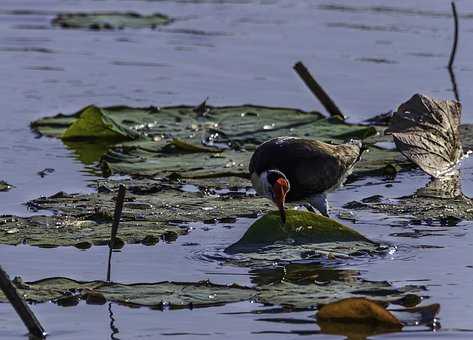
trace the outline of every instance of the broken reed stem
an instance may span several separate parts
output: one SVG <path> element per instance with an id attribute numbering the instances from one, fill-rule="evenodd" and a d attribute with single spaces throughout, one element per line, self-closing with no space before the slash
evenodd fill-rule
<path id="1" fill-rule="evenodd" d="M 456 6 L 454 2 L 451 2 L 452 12 L 453 12 L 454 24 L 454 40 L 450 56 L 448 67 L 450 69 L 452 69 L 456 53 L 458 40 L 458 17 L 456 9 Z"/>
<path id="2" fill-rule="evenodd" d="M 297 62 L 293 68 L 311 91 L 317 98 L 325 108 L 331 116 L 339 116 L 345 119 L 344 115 L 337 106 L 334 102 L 324 90 L 317 82 L 307 69 L 302 62 Z"/>
<path id="3" fill-rule="evenodd" d="M 27 328 L 30 334 L 35 337 L 43 339 L 46 337 L 46 333 L 44 329 L 28 305 L 22 297 L 18 293 L 18 292 L 9 279 L 8 275 L 0 265 L 0 285 L 3 292 L 15 310 L 22 320 L 24 324 Z"/>
<path id="4" fill-rule="evenodd" d="M 114 218 L 111 230 L 111 234 L 109 246 L 109 251 L 107 271 L 107 281 L 110 282 L 111 270 L 111 262 L 112 254 L 115 244 L 116 237 L 121 216 L 125 195 L 126 189 L 124 185 L 120 185 L 118 190 L 118 194 L 116 200 L 114 215 Z"/>

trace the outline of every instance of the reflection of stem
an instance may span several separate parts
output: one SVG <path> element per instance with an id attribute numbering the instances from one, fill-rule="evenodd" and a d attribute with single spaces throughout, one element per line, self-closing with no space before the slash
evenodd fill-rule
<path id="1" fill-rule="evenodd" d="M 109 303 L 108 307 L 110 322 L 110 328 L 112 332 L 111 333 L 110 338 L 113 340 L 119 340 L 119 338 L 114 335 L 119 334 L 119 330 L 115 325 L 115 320 L 114 315 L 112 311 L 112 305 L 113 304 Z"/>
<path id="2" fill-rule="evenodd" d="M 452 87 L 456 101 L 460 102 L 457 86 L 455 75 L 453 69 L 454 68 L 448 68 L 448 70 L 450 77 L 452 85 Z"/>
<path id="3" fill-rule="evenodd" d="M 458 17 L 455 4 L 452 0 L 451 4 L 454 21 L 454 39 L 450 57 L 448 67 L 449 69 L 453 69 L 452 68 L 454 61 L 457 48 L 458 36 Z"/>

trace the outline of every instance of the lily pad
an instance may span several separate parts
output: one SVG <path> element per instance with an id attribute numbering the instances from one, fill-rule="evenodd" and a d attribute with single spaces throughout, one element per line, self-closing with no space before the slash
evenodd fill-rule
<path id="1" fill-rule="evenodd" d="M 122 140 L 128 140 L 137 138 L 139 134 L 130 129 L 118 124 L 108 116 L 107 112 L 93 105 L 92 106 L 86 107 L 80 114 L 77 120 L 74 121 L 61 136 L 63 140 L 86 139 L 99 139 Z"/>
<path id="2" fill-rule="evenodd" d="M 109 301 L 133 307 L 144 306 L 156 308 L 187 308 L 206 307 L 247 300 L 299 309 L 313 309 L 320 303 L 326 303 L 334 300 L 339 296 L 349 296 L 362 295 L 361 289 L 370 294 L 375 295 L 377 291 L 382 292 L 381 300 L 386 300 L 387 296 L 399 297 L 405 295 L 405 291 L 415 292 L 420 290 L 414 287 L 406 287 L 402 289 L 396 289 L 383 282 L 370 282 L 359 279 L 352 282 L 335 282 L 329 285 L 314 284 L 306 285 L 299 285 L 284 282 L 253 287 L 247 287 L 234 284 L 230 285 L 220 285 L 211 283 L 207 281 L 193 282 L 165 282 L 127 284 L 99 281 L 78 281 L 63 277 L 54 277 L 26 283 L 17 277 L 12 281 L 22 296 L 29 302 L 39 303 L 51 301 L 63 305 L 75 305 L 76 303 L 67 303 L 67 299 L 82 299 L 93 304 L 102 304 Z M 0 302 L 7 302 L 5 296 L 0 293 Z M 390 290 L 389 296 L 385 290 Z"/>
<path id="3" fill-rule="evenodd" d="M 295 210 L 287 210 L 286 217 L 286 223 L 282 224 L 279 216 L 279 212 L 275 211 L 270 212 L 263 216 L 254 223 L 243 236 L 240 240 L 226 249 L 226 253 L 239 253 L 253 250 L 280 241 L 292 240 L 296 244 L 318 243 L 341 242 L 355 242 L 359 241 L 371 243 L 368 239 L 356 231 L 331 219 L 311 212 Z"/>
<path id="4" fill-rule="evenodd" d="M 365 290 L 374 296 L 378 290 L 380 295 L 376 296 L 381 300 L 391 299 L 401 296 L 406 292 L 419 291 L 413 287 L 406 287 L 399 290 L 389 286 L 390 285 L 379 282 L 362 281 L 352 283 L 346 282 L 332 282 L 329 284 L 314 283 L 310 285 L 300 285 L 282 282 L 282 283 L 259 287 L 258 301 L 266 304 L 279 305 L 296 309 L 316 309 L 319 304 L 329 303 L 334 302 L 341 298 L 345 298 L 359 296 L 365 294 L 358 294 L 357 291 Z M 391 295 L 386 295 L 386 289 L 390 291 Z"/>
<path id="5" fill-rule="evenodd" d="M 52 137 L 69 136 L 65 131 L 85 113 L 93 108 L 95 115 L 90 128 L 84 123 L 75 135 L 85 138 L 94 138 L 118 134 L 123 141 L 110 148 L 101 159 L 100 165 L 104 175 L 108 175 L 116 173 L 138 175 L 168 174 L 175 172 L 187 177 L 227 172 L 245 174 L 252 151 L 261 143 L 271 138 L 282 135 L 317 138 L 325 141 L 342 142 L 350 136 L 376 133 L 376 128 L 349 124 L 324 118 L 321 114 L 314 112 L 306 112 L 296 109 L 246 105 L 242 106 L 217 107 L 207 106 L 205 115 L 200 114 L 191 106 L 156 107 L 136 108 L 121 106 L 100 108 L 89 106 L 70 116 L 61 115 L 43 118 L 32 123 L 32 128 L 39 133 Z M 384 167 L 389 162 L 397 162 L 396 158 L 397 152 L 383 150 L 380 156 L 375 148 L 355 169 L 359 173 Z M 105 131 L 88 136 L 98 125 L 104 127 Z M 210 153 L 197 159 L 190 152 Z M 83 143 L 79 146 L 81 154 L 87 154 Z M 104 119 L 108 124 L 101 124 Z M 170 148 L 176 152 L 170 153 Z"/>
<path id="6" fill-rule="evenodd" d="M 64 28 L 87 29 L 99 30 L 106 29 L 104 30 L 130 28 L 157 28 L 155 27 L 168 24 L 172 21 L 168 16 L 158 13 L 150 15 L 143 15 L 132 12 L 92 12 L 88 13 L 61 13 L 52 20 L 52 25 Z"/>
<path id="7" fill-rule="evenodd" d="M 15 186 L 9 184 L 6 182 L 2 180 L 0 182 L 0 192 L 8 191 L 12 188 Z"/>
<path id="8" fill-rule="evenodd" d="M 77 246 L 85 250 L 84 243 L 92 245 L 108 245 L 113 216 L 117 186 L 123 183 L 128 188 L 118 235 L 125 243 L 147 243 L 150 237 L 156 239 L 165 238 L 172 234 L 174 238 L 187 232 L 187 228 L 182 224 L 208 220 L 253 215 L 272 208 L 268 200 L 247 195 L 213 194 L 205 195 L 199 190 L 190 193 L 182 189 L 182 184 L 169 182 L 165 180 L 138 179 L 124 181 L 100 180 L 97 186 L 97 193 L 89 194 L 68 194 L 60 192 L 54 195 L 33 200 L 27 203 L 29 208 L 37 211 L 50 209 L 56 213 L 52 216 L 36 216 L 26 217 L 4 216 L 0 217 L 0 243 L 9 244 L 26 244 L 45 247 L 62 246 Z"/>
<path id="9" fill-rule="evenodd" d="M 89 296 L 94 296 L 95 301 L 100 296 L 103 302 L 109 301 L 132 306 L 144 306 L 162 308 L 166 307 L 173 308 L 206 307 L 252 299 L 256 294 L 256 289 L 235 285 L 218 285 L 206 281 L 191 283 L 167 282 L 129 284 L 109 283 L 102 281 L 92 281 L 88 282 L 78 281 L 63 277 L 54 277 L 33 282 L 23 283 L 20 278 L 15 278 L 14 282 L 21 295 L 28 301 L 37 303 L 51 301 L 61 302 L 61 300 L 72 295 L 85 300 L 90 301 Z M 0 292 L 0 302 L 7 302 L 5 296 Z"/>
<path id="10" fill-rule="evenodd" d="M 397 198 L 393 200 L 385 199 L 381 198 L 373 201 L 367 200 L 363 200 L 363 202 L 349 202 L 345 207 L 359 210 L 368 209 L 392 215 L 405 216 L 409 216 L 419 220 L 423 220 L 436 221 L 443 225 L 457 224 L 461 220 L 473 220 L 473 200 L 465 196 L 461 191 L 460 183 L 458 175 L 446 177 L 431 180 L 426 186 L 418 189 L 415 194 Z"/>

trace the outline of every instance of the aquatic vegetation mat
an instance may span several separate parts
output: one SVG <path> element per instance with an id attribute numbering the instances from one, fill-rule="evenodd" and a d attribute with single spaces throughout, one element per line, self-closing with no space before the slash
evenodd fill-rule
<path id="1" fill-rule="evenodd" d="M 82 282 L 63 277 L 54 277 L 33 282 L 25 283 L 19 278 L 15 278 L 13 282 L 22 295 L 27 301 L 38 303 L 52 301 L 62 305 L 74 305 L 80 298 L 92 304 L 103 304 L 108 301 L 133 306 L 145 306 L 161 308 L 203 307 L 212 306 L 252 299 L 256 293 L 254 289 L 233 285 L 217 285 L 206 281 L 191 283 L 167 282 L 126 284 L 98 281 Z M 0 293 L 0 302 L 6 302 L 6 298 Z"/>
<path id="2" fill-rule="evenodd" d="M 268 139 L 283 135 L 314 138 L 329 142 L 341 143 L 351 138 L 364 138 L 367 143 L 384 128 L 348 124 L 333 118 L 328 119 L 316 112 L 307 112 L 296 109 L 247 105 L 241 106 L 216 107 L 201 105 L 197 107 L 184 106 L 135 108 L 124 106 L 101 107 L 89 106 L 71 115 L 62 114 L 37 120 L 30 125 L 34 130 L 43 135 L 62 139 L 70 148 L 74 149 L 74 144 L 78 142 L 77 152 L 80 159 L 86 159 L 87 151 L 83 141 L 111 142 L 109 150 L 100 155 L 96 152 L 102 173 L 107 176 L 116 173 L 135 175 L 163 175 L 175 172 L 183 177 L 208 176 L 216 176 L 231 173 L 243 176 L 247 175 L 247 166 L 252 152 L 260 144 Z M 355 169 L 355 176 L 368 171 L 370 175 L 385 175 L 384 168 L 391 163 L 399 163 L 401 167 L 406 165 L 398 152 L 373 148 L 362 159 Z M 200 153 L 199 157 L 195 158 L 195 153 Z"/>
<path id="3" fill-rule="evenodd" d="M 98 182 L 96 194 L 68 194 L 61 192 L 49 197 L 38 198 L 27 203 L 29 208 L 37 211 L 50 209 L 56 213 L 52 216 L 36 216 L 26 217 L 0 216 L 0 242 L 6 244 L 26 244 L 45 247 L 66 246 L 75 246 L 82 249 L 86 249 L 93 245 L 108 245 L 115 204 L 116 191 L 119 184 L 125 184 L 127 191 L 118 236 L 122 243 L 138 243 L 149 244 L 151 239 L 157 243 L 160 239 L 172 240 L 187 232 L 186 222 L 215 221 L 243 216 L 254 215 L 271 207 L 270 202 L 261 198 L 256 198 L 251 195 L 234 195 L 230 192 L 221 194 L 214 194 L 197 190 L 193 192 L 183 191 L 181 183 L 165 180 L 139 179 L 123 181 L 103 180 Z"/>
<path id="4" fill-rule="evenodd" d="M 88 13 L 84 12 L 80 13 L 63 13 L 56 16 L 52 21 L 52 25 L 62 27 L 60 28 L 81 29 L 104 30 L 131 28 L 137 29 L 142 28 L 156 28 L 156 27 L 168 24 L 172 21 L 168 16 L 158 13 L 150 15 L 143 15 L 132 12 L 92 12 Z"/>
<path id="5" fill-rule="evenodd" d="M 76 305 L 81 299 L 91 304 L 103 304 L 109 301 L 131 306 L 144 306 L 160 308 L 193 308 L 220 305 L 234 302 L 250 300 L 265 304 L 280 305 L 297 309 L 314 309 L 321 303 L 327 303 L 335 301 L 343 297 L 366 296 L 373 296 L 388 304 L 390 300 L 402 298 L 408 293 L 420 292 L 419 287 L 409 286 L 397 290 L 385 282 L 369 282 L 356 277 L 351 281 L 333 281 L 329 284 L 315 283 L 302 285 L 289 282 L 284 282 L 264 284 L 259 286 L 247 287 L 234 284 L 230 285 L 220 285 L 211 283 L 207 281 L 193 282 L 166 282 L 125 284 L 119 283 L 110 283 L 98 280 L 85 282 L 62 277 L 54 277 L 32 282 L 24 282 L 18 277 L 13 280 L 14 284 L 24 298 L 30 302 L 38 303 L 51 301 L 61 305 Z M 6 298 L 0 293 L 0 302 L 6 302 Z"/>
<path id="6" fill-rule="evenodd" d="M 433 179 L 424 187 L 420 188 L 412 195 L 391 199 L 387 199 L 381 196 L 367 197 L 360 202 L 356 201 L 347 203 L 344 207 L 349 209 L 360 210 L 366 209 L 380 212 L 392 215 L 411 217 L 421 221 L 436 221 L 443 225 L 454 225 L 463 220 L 473 220 L 473 200 L 467 197 L 461 192 L 460 181 L 458 174 L 452 176 L 435 179 Z"/>

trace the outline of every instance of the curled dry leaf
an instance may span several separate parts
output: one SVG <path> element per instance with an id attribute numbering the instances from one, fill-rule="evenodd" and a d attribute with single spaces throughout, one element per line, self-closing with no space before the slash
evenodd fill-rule
<path id="1" fill-rule="evenodd" d="M 461 114 L 461 103 L 450 100 L 438 100 L 416 93 L 411 99 L 401 105 L 395 113 L 388 128 L 385 133 L 392 135 L 397 147 L 401 153 L 421 168 L 425 172 L 433 177 L 437 178 L 451 171 L 457 164 L 462 155 L 462 148 L 459 133 L 459 126 Z"/>
<path id="2" fill-rule="evenodd" d="M 328 321 L 341 321 L 357 323 L 381 324 L 391 328 L 396 328 L 400 329 L 404 326 L 394 315 L 379 304 L 371 300 L 364 298 L 347 298 L 336 302 L 325 305 L 321 307 L 317 315 L 317 320 Z"/>

